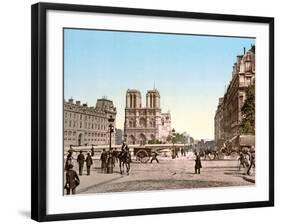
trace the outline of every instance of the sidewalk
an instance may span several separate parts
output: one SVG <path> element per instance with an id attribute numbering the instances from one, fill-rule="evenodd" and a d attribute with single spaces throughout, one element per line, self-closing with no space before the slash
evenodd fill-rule
<path id="1" fill-rule="evenodd" d="M 112 181 L 122 178 L 122 177 L 119 172 L 119 167 L 116 166 L 117 164 L 115 165 L 114 172 L 111 174 L 103 173 L 100 167 L 100 162 L 96 161 L 94 161 L 94 166 L 91 167 L 90 175 L 88 176 L 87 177 L 86 166 L 84 166 L 83 171 L 83 175 L 78 177 L 80 178 L 80 184 L 77 188 L 77 193 L 80 193 L 86 191 L 94 186 L 98 186 L 104 184 L 110 183 Z M 79 167 L 75 166 L 75 169 L 77 173 L 79 173 L 78 168 Z"/>

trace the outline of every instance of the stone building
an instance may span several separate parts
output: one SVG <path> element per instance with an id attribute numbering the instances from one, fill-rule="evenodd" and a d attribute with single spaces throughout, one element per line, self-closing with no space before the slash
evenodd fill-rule
<path id="1" fill-rule="evenodd" d="M 223 124 L 224 126 L 223 113 L 223 98 L 219 98 L 219 104 L 218 104 L 215 116 L 215 133 L 215 137 L 214 137 L 216 145 L 220 148 L 221 148 L 224 142 L 224 132 Z"/>
<path id="2" fill-rule="evenodd" d="M 219 99 L 219 103 L 216 112 L 214 120 L 215 126 L 215 143 L 218 149 L 226 145 L 224 144 L 231 141 L 236 137 L 240 135 L 240 125 L 242 118 L 241 109 L 246 99 L 246 91 L 249 86 L 255 84 L 255 46 L 253 45 L 246 53 L 244 48 L 244 55 L 238 55 L 236 61 L 233 66 L 232 78 L 223 97 Z"/>
<path id="3" fill-rule="evenodd" d="M 112 101 L 104 98 L 102 99 L 98 99 L 95 107 L 90 107 L 86 104 L 81 104 L 79 100 L 74 103 L 73 99 L 69 99 L 68 102 L 64 101 L 64 147 L 71 145 L 77 146 L 84 145 L 105 145 L 109 144 L 109 126 L 108 119 L 111 115 L 115 119 L 117 113 Z M 116 143 L 115 142 L 115 135 L 116 134 L 112 133 L 112 144 Z M 115 127 L 115 120 L 114 125 Z"/>
<path id="4" fill-rule="evenodd" d="M 124 130 L 124 135 L 128 144 L 145 144 L 151 141 L 157 140 L 162 142 L 166 142 L 167 138 L 171 132 L 171 116 L 169 112 L 165 113 L 161 113 L 160 100 L 160 96 L 159 91 L 155 89 L 147 91 L 146 98 L 146 106 L 142 108 L 142 100 L 140 91 L 133 89 L 128 89 L 126 95 L 125 119 Z"/>

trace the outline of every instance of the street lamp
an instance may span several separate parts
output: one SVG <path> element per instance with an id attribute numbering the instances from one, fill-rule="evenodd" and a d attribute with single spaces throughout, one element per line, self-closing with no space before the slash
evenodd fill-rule
<path id="1" fill-rule="evenodd" d="M 174 143 L 175 137 L 175 130 L 173 127 L 172 132 L 172 139 L 173 147 L 172 154 L 172 158 L 173 160 L 176 156 L 175 155 L 175 150 L 174 145 L 175 141 Z"/>
<path id="2" fill-rule="evenodd" d="M 110 138 L 109 141 L 110 139 L 109 144 L 109 150 L 111 150 L 111 133 L 114 132 L 114 124 L 113 126 L 114 122 L 114 119 L 111 114 L 109 118 L 108 117 L 109 127 Z"/>

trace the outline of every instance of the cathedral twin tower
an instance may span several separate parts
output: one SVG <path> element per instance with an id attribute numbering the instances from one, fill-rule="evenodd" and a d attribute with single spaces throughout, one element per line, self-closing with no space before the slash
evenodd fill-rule
<path id="1" fill-rule="evenodd" d="M 139 144 L 141 145 L 149 143 L 161 142 L 165 143 L 171 131 L 171 118 L 170 113 L 161 113 L 160 102 L 160 95 L 157 89 L 148 90 L 146 96 L 146 107 L 142 107 L 142 100 L 140 91 L 133 89 L 128 89 L 126 95 L 125 121 L 124 128 L 124 135 L 126 140 L 128 144 Z"/>
<path id="2" fill-rule="evenodd" d="M 141 95 L 140 91 L 136 90 L 128 90 L 126 96 L 126 108 L 141 108 L 142 106 L 142 102 Z M 160 108 L 160 96 L 159 92 L 155 89 L 156 90 L 151 90 L 147 91 L 146 98 L 146 108 Z"/>

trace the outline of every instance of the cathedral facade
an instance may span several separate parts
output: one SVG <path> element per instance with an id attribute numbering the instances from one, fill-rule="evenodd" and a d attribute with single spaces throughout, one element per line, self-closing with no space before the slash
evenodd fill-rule
<path id="1" fill-rule="evenodd" d="M 165 113 L 161 113 L 160 100 L 160 95 L 157 89 L 148 90 L 146 94 L 146 103 L 144 108 L 142 105 L 142 100 L 140 91 L 133 89 L 128 89 L 126 95 L 125 119 L 124 128 L 124 137 L 128 144 L 138 144 L 143 145 L 143 144 L 159 142 L 165 143 L 167 141 L 167 137 L 171 134 L 171 116 L 169 112 Z"/>

